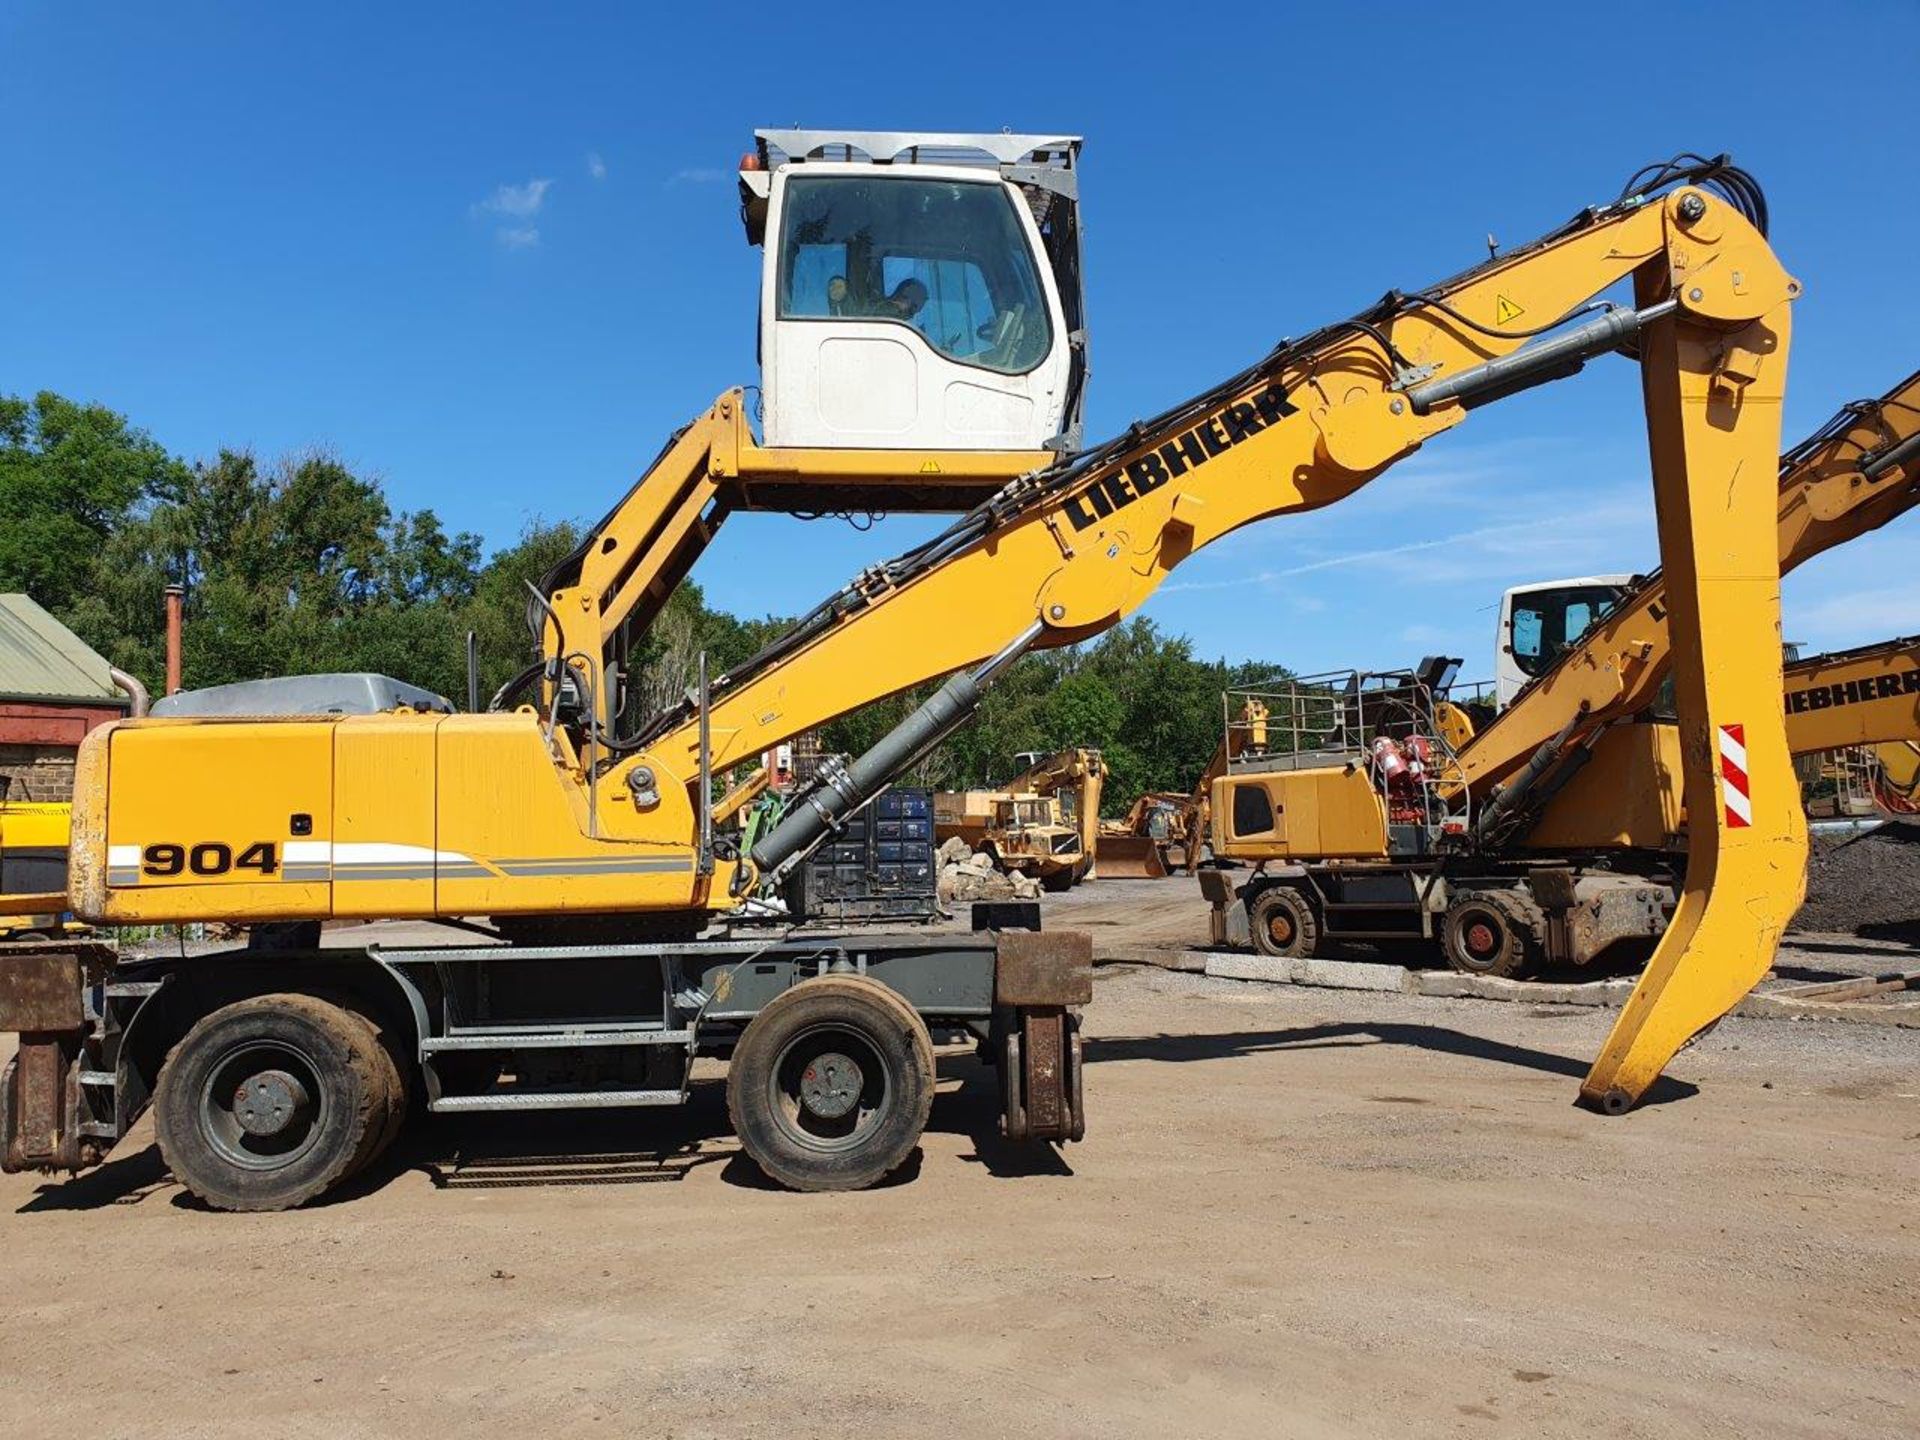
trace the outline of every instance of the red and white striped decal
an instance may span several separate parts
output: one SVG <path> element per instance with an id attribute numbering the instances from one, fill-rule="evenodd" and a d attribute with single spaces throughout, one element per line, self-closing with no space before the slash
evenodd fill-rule
<path id="1" fill-rule="evenodd" d="M 1718 740 L 1725 823 L 1731 829 L 1751 827 L 1752 811 L 1743 724 L 1718 726 Z"/>

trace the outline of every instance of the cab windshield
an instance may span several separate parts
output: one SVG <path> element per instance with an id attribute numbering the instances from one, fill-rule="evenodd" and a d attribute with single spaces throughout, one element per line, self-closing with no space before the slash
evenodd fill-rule
<path id="1" fill-rule="evenodd" d="M 1541 676 L 1597 621 L 1612 611 L 1620 598 L 1620 591 L 1612 585 L 1591 585 L 1536 592 L 1514 597 L 1509 648 L 1519 669 L 1530 678 Z"/>
<path id="2" fill-rule="evenodd" d="M 940 354 L 960 363 L 1014 375 L 1037 367 L 1053 347 L 1051 325 L 1033 255 L 1007 189 L 997 183 L 800 175 L 788 179 L 783 207 L 777 287 L 778 319 L 852 319 L 904 324 L 917 331 Z"/>

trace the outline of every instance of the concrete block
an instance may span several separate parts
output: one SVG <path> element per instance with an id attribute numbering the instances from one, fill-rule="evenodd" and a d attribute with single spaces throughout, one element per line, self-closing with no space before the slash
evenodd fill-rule
<path id="1" fill-rule="evenodd" d="M 1856 1002 L 1823 1002 L 1815 1000 L 1798 1000 L 1756 992 L 1747 996 L 1732 1012 L 1743 1017 L 1794 1020 L 1824 1020 L 1899 1028 L 1920 1029 L 1920 1004 L 1902 1003 L 1887 1005 Z"/>
<path id="2" fill-rule="evenodd" d="M 1381 963 L 1340 960 L 1304 959 L 1293 961 L 1295 983 L 1331 988 L 1396 993 L 1410 993 L 1412 972 L 1401 966 Z"/>
<path id="3" fill-rule="evenodd" d="M 1098 947 L 1095 956 L 1095 964 L 1142 964 L 1164 969 L 1194 973 L 1204 973 L 1211 952 L 1194 949 L 1171 949 L 1140 946 L 1111 945 Z"/>
<path id="4" fill-rule="evenodd" d="M 1368 962 L 1310 959 L 1280 959 L 1245 953 L 1208 954 L 1205 974 L 1222 978 L 1298 984 L 1318 987 L 1404 994 L 1410 990 L 1410 973 L 1404 967 Z"/>
<path id="5" fill-rule="evenodd" d="M 1413 972 L 1413 989 L 1415 994 L 1440 998 L 1477 998 L 1479 994 L 1477 988 L 1478 978 L 1448 969 Z"/>
<path id="6" fill-rule="evenodd" d="M 1554 983 L 1469 975 L 1456 971 L 1420 971 L 1414 975 L 1414 993 L 1449 998 L 1481 998 L 1515 1003 L 1560 1004 L 1596 1008 L 1622 1006 L 1634 983 L 1630 979 L 1572 983 Z"/>
<path id="7" fill-rule="evenodd" d="M 1217 953 L 1208 955 L 1203 973 L 1213 977 L 1274 983 L 1292 983 L 1292 961 L 1242 953 Z"/>

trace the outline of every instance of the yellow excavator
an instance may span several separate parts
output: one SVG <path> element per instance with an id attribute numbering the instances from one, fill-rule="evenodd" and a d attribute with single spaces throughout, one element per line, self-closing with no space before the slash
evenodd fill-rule
<path id="1" fill-rule="evenodd" d="M 1024 752 L 1014 758 L 1027 767 L 1003 785 L 963 791 L 936 792 L 933 797 L 935 840 L 959 838 L 974 850 L 988 852 L 1003 871 L 1031 875 L 1046 891 L 1061 892 L 1094 875 L 1101 794 L 1108 770 L 1098 749 L 1070 748 L 1047 754 Z"/>
<path id="2" fill-rule="evenodd" d="M 87 973 L 87 957 L 24 957 L 0 1024 L 24 1036 L 1 1100 L 8 1167 L 81 1165 L 101 1155 L 150 1104 L 163 1153 L 180 1182 L 218 1208 L 280 1209 L 320 1194 L 376 1156 L 412 1092 L 436 1112 L 680 1104 L 699 1055 L 727 1055 L 729 1111 L 746 1152 L 775 1180 L 804 1189 L 871 1185 L 909 1155 L 927 1118 L 935 1039 L 973 1038 L 1000 1068 L 1006 1133 L 1016 1139 L 1073 1140 L 1086 1123 L 1073 1010 L 1092 996 L 1086 937 L 989 928 L 967 936 L 814 929 L 764 897 L 975 708 L 984 690 L 1025 652 L 1087 641 L 1135 611 L 1186 558 L 1247 523 L 1336 503 L 1485 406 L 1621 353 L 1640 368 L 1694 831 L 1686 893 L 1619 1036 L 1581 1087 L 1591 1104 L 1629 1109 L 1684 1040 L 1722 1015 L 1764 971 L 1800 895 L 1805 841 L 1781 716 L 1773 482 L 1796 282 L 1770 250 L 1760 188 L 1723 156 L 1654 164 L 1544 236 L 1275 346 L 1243 371 L 1092 449 L 1077 437 L 1086 361 L 1077 226 L 1078 141 L 1068 138 L 763 131 L 741 167 L 744 222 L 763 251 L 760 437 L 736 389 L 671 438 L 650 470 L 529 598 L 540 658 L 486 713 L 176 715 L 102 727 L 80 753 L 71 884 L 75 910 L 105 924 L 222 920 L 253 927 L 249 949 Z M 759 654 L 656 713 L 641 713 L 626 672 L 649 623 L 730 512 L 757 507 L 815 511 L 965 505 L 938 534 L 857 576 Z M 713 826 L 713 778 L 800 731 L 945 674 L 945 685 L 862 756 L 828 764 L 749 850 Z M 376 917 L 437 921 L 483 931 L 446 945 L 319 945 L 321 921 Z M 1712 737 L 1743 733 L 1752 783 L 1751 823 L 1727 821 Z"/>
<path id="3" fill-rule="evenodd" d="M 1245 939 L 1273 956 L 1307 955 L 1329 940 L 1433 942 L 1459 970 L 1516 977 L 1546 963 L 1584 965 L 1620 947 L 1647 949 L 1663 931 L 1691 862 L 1680 733 L 1662 691 L 1671 658 L 1665 576 L 1637 578 L 1597 576 L 1510 591 L 1502 603 L 1501 660 L 1518 659 L 1531 678 L 1492 718 L 1451 684 L 1459 662 L 1434 657 L 1412 672 L 1313 678 L 1266 698 L 1290 717 L 1287 732 L 1215 786 L 1214 854 L 1257 867 L 1249 878 L 1223 870 L 1203 876 L 1218 940 Z M 1881 526 L 1920 502 L 1920 372 L 1875 399 L 1852 403 L 1778 462 L 1777 530 L 1780 571 Z M 1793 754 L 1918 739 L 1909 641 L 1789 663 L 1781 705 Z M 1745 824 L 1740 736 L 1718 743 L 1726 823 Z"/>
<path id="4" fill-rule="evenodd" d="M 1920 813 L 1920 637 L 1905 637 L 1874 645 L 1798 659 L 1788 664 L 1785 677 L 1789 743 L 1796 757 L 1857 753 L 1867 766 L 1867 798 L 1881 815 L 1902 816 Z"/>
<path id="5" fill-rule="evenodd" d="M 1025 762 L 1028 767 L 1008 784 L 1010 789 L 1046 796 L 1055 803 L 1059 820 L 1074 829 L 1085 859 L 1078 878 L 1092 878 L 1096 857 L 1101 805 L 1109 770 L 1099 749 L 1072 747 L 1050 753 L 1024 752 L 1015 758 Z"/>

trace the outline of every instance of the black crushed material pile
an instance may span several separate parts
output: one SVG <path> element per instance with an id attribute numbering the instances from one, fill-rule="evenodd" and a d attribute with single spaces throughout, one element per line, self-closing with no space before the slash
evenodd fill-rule
<path id="1" fill-rule="evenodd" d="M 1789 928 L 1801 932 L 1849 933 L 1873 938 L 1910 940 L 1920 944 L 1920 820 L 1892 821 L 1863 834 L 1830 841 L 1815 834 L 1811 841 L 1806 901 Z"/>

